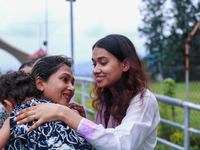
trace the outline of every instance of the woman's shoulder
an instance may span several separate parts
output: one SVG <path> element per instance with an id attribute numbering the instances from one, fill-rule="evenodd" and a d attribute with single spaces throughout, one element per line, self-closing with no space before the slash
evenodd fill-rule
<path id="1" fill-rule="evenodd" d="M 139 106 L 144 105 L 142 106 L 149 105 L 147 106 L 152 105 L 158 106 L 157 105 L 157 100 L 155 96 L 150 90 L 146 89 L 145 88 L 145 92 L 144 90 L 142 96 L 141 93 L 137 94 L 136 96 L 132 98 L 130 106 L 131 104 L 132 106 L 132 104 L 136 106 L 138 104 Z"/>
<path id="2" fill-rule="evenodd" d="M 154 94 L 148 89 L 146 89 L 146 91 L 144 93 L 144 98 L 146 98 L 153 102 L 157 102 L 157 100 Z"/>
<path id="3" fill-rule="evenodd" d="M 15 107 L 13 111 L 18 111 L 25 108 L 33 106 L 35 106 L 34 102 L 41 103 L 56 103 L 54 102 L 49 99 L 46 99 L 36 98 L 31 100 L 30 100 L 24 103 L 19 103 L 21 102 L 17 103 L 17 106 Z"/>

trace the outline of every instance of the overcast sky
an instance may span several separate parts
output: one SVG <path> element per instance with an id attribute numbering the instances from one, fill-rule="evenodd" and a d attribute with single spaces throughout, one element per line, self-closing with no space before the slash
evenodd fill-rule
<path id="1" fill-rule="evenodd" d="M 139 38 L 138 26 L 141 25 L 141 17 L 139 14 L 139 9 L 140 0 L 76 0 L 73 4 L 74 44 L 74 56 L 76 64 L 84 62 L 91 61 L 92 50 L 91 47 L 97 40 L 109 34 L 113 33 L 122 34 L 128 37 L 134 44 L 140 56 L 145 56 L 145 51 L 143 45 L 146 40 Z M 45 39 L 45 16 L 46 0 L 0 0 L 0 38 L 1 38 L 12 45 L 29 54 L 32 54 L 39 49 Z M 49 44 L 48 49 L 48 53 L 52 55 L 55 54 L 63 54 L 71 57 L 70 32 L 70 2 L 63 0 L 48 0 L 47 4 L 48 8 L 48 40 Z M 21 64 L 18 60 L 8 53 L 1 49 L 0 50 L 0 70 L 9 69 L 17 70 Z M 42 46 L 42 47 L 45 51 L 46 47 Z"/>

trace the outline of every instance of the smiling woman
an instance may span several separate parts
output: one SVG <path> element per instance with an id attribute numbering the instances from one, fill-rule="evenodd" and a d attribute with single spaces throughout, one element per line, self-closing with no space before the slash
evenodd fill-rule
<path id="1" fill-rule="evenodd" d="M 28 133 L 27 130 L 29 127 L 37 122 L 37 115 L 30 115 L 33 121 L 21 126 L 17 125 L 14 119 L 17 115 L 19 110 L 26 108 L 30 108 L 31 106 L 35 106 L 35 103 L 56 103 L 62 105 L 63 107 L 67 107 L 73 95 L 75 90 L 73 86 L 74 82 L 74 78 L 73 73 L 71 69 L 73 62 L 71 58 L 64 56 L 56 55 L 58 56 L 47 56 L 40 59 L 35 63 L 33 67 L 31 72 L 31 76 L 23 71 L 2 75 L 0 79 L 0 98 L 1 102 L 5 105 L 6 109 L 10 114 L 10 118 L 6 120 L 0 132 L 0 139 L 5 139 L 0 141 L 0 149 L 4 147 L 5 143 L 7 143 L 4 149 L 74 149 L 81 149 L 85 150 L 88 149 L 92 149 L 91 145 L 77 132 L 73 129 L 63 122 L 58 121 L 53 123 L 54 119 L 52 117 L 52 121 L 41 125 L 40 127 Z M 10 123 L 10 130 L 8 129 Z M 8 142 L 7 141 L 10 138 Z"/>
<path id="2" fill-rule="evenodd" d="M 96 80 L 99 88 L 107 88 L 109 87 L 111 91 L 113 91 L 112 89 L 114 88 L 115 84 L 121 77 L 123 73 L 123 72 L 128 70 L 130 66 L 126 65 L 126 67 L 124 67 L 124 63 L 119 62 L 117 58 L 109 52 L 102 48 L 96 47 L 93 49 L 93 53 L 92 58 L 94 68 L 93 69 L 93 73 L 96 77 Z M 115 73 L 115 74 L 113 73 L 114 71 Z"/>
<path id="3" fill-rule="evenodd" d="M 58 70 L 54 73 L 45 81 L 45 80 L 42 75 L 40 76 L 35 68 L 33 68 L 32 72 L 33 76 L 35 74 L 37 74 L 37 78 L 36 76 L 34 76 L 36 79 L 36 84 L 38 88 L 42 93 L 41 94 L 41 98 L 50 99 L 55 102 L 65 106 L 68 106 L 69 103 L 74 94 L 75 88 L 73 87 L 74 81 L 74 77 L 72 71 L 69 66 L 63 64 L 63 65 L 60 66 Z M 34 72 L 36 71 L 37 73 Z M 43 71 L 45 71 L 44 69 Z"/>

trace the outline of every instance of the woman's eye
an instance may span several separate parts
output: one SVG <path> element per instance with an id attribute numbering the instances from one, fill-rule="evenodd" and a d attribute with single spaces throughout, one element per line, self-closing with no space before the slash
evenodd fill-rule
<path id="1" fill-rule="evenodd" d="M 97 64 L 93 64 L 91 65 L 95 67 L 96 65 Z"/>
<path id="2" fill-rule="evenodd" d="M 107 62 L 103 62 L 100 64 L 105 65 L 107 64 Z"/>
<path id="3" fill-rule="evenodd" d="M 65 77 L 61 79 L 64 81 L 67 82 L 69 80 Z"/>

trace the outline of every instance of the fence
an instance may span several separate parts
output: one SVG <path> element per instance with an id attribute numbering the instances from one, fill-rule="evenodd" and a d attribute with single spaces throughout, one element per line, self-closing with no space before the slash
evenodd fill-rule
<path id="1" fill-rule="evenodd" d="M 72 101 L 74 102 L 78 102 L 74 99 L 74 97 L 76 97 L 76 94 L 81 95 L 81 103 L 83 106 L 87 114 L 88 113 L 93 114 L 97 113 L 93 110 L 88 108 L 87 105 L 87 98 L 91 98 L 90 97 L 87 91 L 87 85 L 90 84 L 91 84 L 95 81 L 91 78 L 83 77 L 79 77 L 75 76 L 75 85 L 76 85 L 78 84 L 76 83 L 81 84 L 81 91 L 75 90 L 75 96 L 73 97 Z"/>
<path id="2" fill-rule="evenodd" d="M 194 129 L 196 128 L 191 128 L 189 123 L 190 121 L 190 115 L 189 110 L 191 109 L 195 110 L 200 111 L 200 105 L 189 102 L 174 98 L 162 95 L 156 94 L 155 95 L 158 101 L 169 104 L 174 106 L 183 107 L 184 109 L 184 124 L 180 124 L 172 121 L 161 118 L 161 122 L 162 122 L 171 126 L 173 126 L 178 128 L 183 129 L 184 133 L 184 147 L 181 146 L 173 143 L 162 138 L 158 137 L 157 136 L 158 142 L 159 142 L 167 145 L 173 148 L 180 150 L 189 150 L 190 144 L 190 132 L 192 133 L 199 134 L 200 136 L 200 130 Z M 87 98 L 91 97 L 87 93 L 87 86 L 95 81 L 91 78 L 81 77 L 77 77 L 76 75 L 75 79 L 76 81 L 75 86 L 77 82 L 78 83 L 81 85 L 81 91 L 77 90 L 76 90 L 75 94 L 81 95 L 82 105 L 84 106 L 86 113 L 96 114 L 95 113 L 95 111 L 88 108 L 87 105 Z M 73 99 L 72 101 L 77 101 Z"/>
<path id="3" fill-rule="evenodd" d="M 160 138 L 158 136 L 158 141 L 165 144 L 170 146 L 171 147 L 181 150 L 189 150 L 190 144 L 190 136 L 189 132 L 195 133 L 196 134 L 200 134 L 200 130 L 195 129 L 190 127 L 189 125 L 190 119 L 189 110 L 192 109 L 200 111 L 200 105 L 189 102 L 174 98 L 157 94 L 155 94 L 156 97 L 158 101 L 159 101 L 184 108 L 184 125 L 173 122 L 165 119 L 161 118 L 161 122 L 165 123 L 170 125 L 184 130 L 184 147 L 182 147 L 178 145 Z"/>

